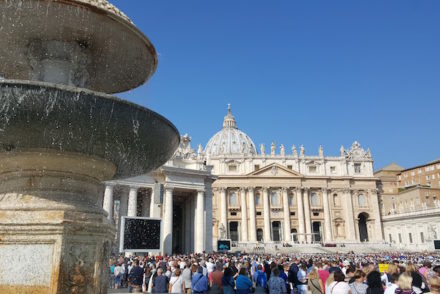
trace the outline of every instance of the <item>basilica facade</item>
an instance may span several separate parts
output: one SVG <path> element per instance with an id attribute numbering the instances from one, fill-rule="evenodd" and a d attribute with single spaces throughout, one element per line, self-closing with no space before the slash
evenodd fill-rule
<path id="1" fill-rule="evenodd" d="M 303 146 L 287 148 L 283 145 L 277 146 L 272 143 L 266 152 L 265 146 L 260 144 L 258 152 L 252 139 L 237 127 L 236 121 L 229 106 L 222 127 L 205 146 L 199 145 L 196 152 L 190 145 L 191 138 L 187 135 L 182 137 L 180 146 L 173 157 L 162 167 L 150 174 L 128 179 L 107 182 L 104 205 L 116 225 L 121 215 L 158 217 L 163 219 L 162 253 L 216 251 L 217 239 L 230 239 L 238 246 L 261 243 L 270 244 L 286 243 L 295 244 L 383 242 L 383 236 L 376 184 L 377 179 L 373 174 L 373 161 L 369 150 L 364 150 L 358 142 L 354 142 L 350 148 L 341 147 L 337 156 L 326 156 L 321 146 L 315 155 L 309 155 Z M 159 186 L 163 191 L 163 198 L 154 197 Z"/>

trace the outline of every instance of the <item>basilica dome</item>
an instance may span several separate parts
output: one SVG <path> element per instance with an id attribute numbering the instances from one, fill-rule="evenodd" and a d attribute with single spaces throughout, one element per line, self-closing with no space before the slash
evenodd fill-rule
<path id="1" fill-rule="evenodd" d="M 204 154 L 210 157 L 222 155 L 239 154 L 254 155 L 258 154 L 256 150 L 255 145 L 252 140 L 248 135 L 241 131 L 236 127 L 236 122 L 234 116 L 232 116 L 230 107 L 228 104 L 228 114 L 224 117 L 223 128 L 212 137 L 207 144 L 205 148 Z"/>

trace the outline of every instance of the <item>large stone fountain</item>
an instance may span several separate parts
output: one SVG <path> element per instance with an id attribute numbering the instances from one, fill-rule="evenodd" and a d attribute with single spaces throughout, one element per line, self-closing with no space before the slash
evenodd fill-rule
<path id="1" fill-rule="evenodd" d="M 107 274 L 106 260 L 115 233 L 112 225 L 107 222 L 102 206 L 102 181 L 117 177 L 123 177 L 145 173 L 165 163 L 180 143 L 178 131 L 167 119 L 148 109 L 114 97 L 108 94 L 129 90 L 142 84 L 151 77 L 157 67 L 157 55 L 151 43 L 124 14 L 104 0 L 0 0 L 0 261 L 0 293 L 105 293 Z"/>

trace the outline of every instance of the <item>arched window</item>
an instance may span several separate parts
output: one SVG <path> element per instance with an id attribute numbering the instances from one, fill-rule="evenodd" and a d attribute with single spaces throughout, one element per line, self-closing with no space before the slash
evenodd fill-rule
<path id="1" fill-rule="evenodd" d="M 334 194 L 333 197 L 333 202 L 334 206 L 340 206 L 340 198 L 338 194 Z"/>
<path id="2" fill-rule="evenodd" d="M 236 193 L 237 192 L 233 191 L 229 193 L 229 205 L 232 206 L 237 206 L 237 198 Z"/>
<path id="3" fill-rule="evenodd" d="M 255 204 L 256 206 L 260 206 L 261 204 L 261 198 L 260 194 L 256 194 L 255 197 Z"/>
<path id="4" fill-rule="evenodd" d="M 280 206 L 279 196 L 277 192 L 271 192 L 271 202 L 273 206 Z"/>
<path id="5" fill-rule="evenodd" d="M 289 206 L 293 206 L 294 204 L 294 196 L 295 195 L 291 194 L 289 196 Z"/>
<path id="6" fill-rule="evenodd" d="M 359 194 L 358 197 L 358 203 L 359 207 L 365 207 L 366 205 L 366 200 L 363 194 Z"/>
<path id="7" fill-rule="evenodd" d="M 318 198 L 317 194 L 313 192 L 312 194 L 311 192 L 311 202 L 312 206 L 318 206 Z"/>

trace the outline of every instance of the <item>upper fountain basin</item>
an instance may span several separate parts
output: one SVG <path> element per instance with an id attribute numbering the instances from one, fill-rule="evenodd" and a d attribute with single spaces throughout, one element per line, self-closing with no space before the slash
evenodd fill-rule
<path id="1" fill-rule="evenodd" d="M 27 81 L 0 80 L 0 152 L 14 152 L 49 149 L 53 151 L 78 153 L 98 157 L 112 162 L 116 167 L 116 178 L 143 174 L 155 169 L 164 164 L 172 155 L 178 146 L 180 138 L 178 131 L 172 123 L 162 116 L 148 109 L 114 97 L 110 95 L 72 87 L 47 83 Z"/>
<path id="2" fill-rule="evenodd" d="M 105 0 L 5 0 L 0 2 L 0 76 L 7 79 L 15 79 L 41 81 L 70 85 L 106 93 L 114 93 L 126 91 L 139 86 L 148 80 L 153 74 L 157 66 L 157 55 L 155 49 L 147 37 L 140 32 L 126 16 Z"/>

